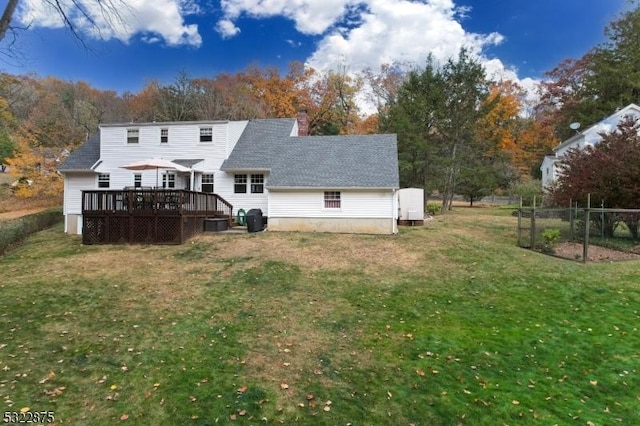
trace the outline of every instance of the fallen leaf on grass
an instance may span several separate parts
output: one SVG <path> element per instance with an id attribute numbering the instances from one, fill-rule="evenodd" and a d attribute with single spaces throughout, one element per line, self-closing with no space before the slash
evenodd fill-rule
<path id="1" fill-rule="evenodd" d="M 123 414 L 120 416 L 120 420 L 122 421 L 126 421 L 129 417 L 127 414 Z"/>
<path id="2" fill-rule="evenodd" d="M 285 383 L 282 383 L 280 386 L 282 390 L 284 390 L 289 389 L 289 385 Z"/>
<path id="3" fill-rule="evenodd" d="M 109 387 L 111 388 L 109 389 L 113 391 L 118 389 L 117 385 L 113 384 Z"/>
<path id="4" fill-rule="evenodd" d="M 593 386 L 596 386 L 598 383 L 598 381 L 596 380 L 590 380 L 590 384 Z"/>
<path id="5" fill-rule="evenodd" d="M 330 406 L 327 406 L 323 407 L 323 409 L 326 413 L 327 412 L 331 410 L 331 407 Z"/>
<path id="6" fill-rule="evenodd" d="M 238 387 L 237 392 L 241 394 L 246 392 L 247 388 L 247 386 L 243 386 L 239 388 Z"/>
<path id="7" fill-rule="evenodd" d="M 241 416 L 245 416 L 246 414 L 246 410 L 241 410 L 238 414 Z"/>
<path id="8" fill-rule="evenodd" d="M 512 403 L 514 405 L 520 405 L 520 402 L 517 400 L 513 400 Z"/>
<path id="9" fill-rule="evenodd" d="M 38 382 L 41 384 L 43 384 L 52 379 L 56 377 L 55 372 L 51 371 L 43 378 L 43 379 Z"/>
<path id="10" fill-rule="evenodd" d="M 195 402 L 197 399 L 196 397 L 191 395 L 190 397 L 189 395 L 189 398 L 191 402 Z"/>
<path id="11" fill-rule="evenodd" d="M 311 400 L 314 399 L 314 395 L 312 394 L 307 394 L 306 397 L 307 400 Z"/>
<path id="12" fill-rule="evenodd" d="M 25 413 L 30 411 L 30 407 L 24 407 L 20 409 L 21 414 L 22 413 Z"/>
<path id="13" fill-rule="evenodd" d="M 425 374 L 425 372 L 423 370 L 419 369 L 417 369 L 416 372 L 416 374 L 420 376 L 424 376 Z"/>
<path id="14" fill-rule="evenodd" d="M 54 397 L 58 396 L 62 394 L 65 387 L 57 387 L 52 390 L 44 390 L 43 393 L 48 396 L 53 397 Z"/>
<path id="15" fill-rule="evenodd" d="M 231 414 L 230 416 L 230 420 L 235 421 L 237 417 L 236 416 L 235 414 Z"/>

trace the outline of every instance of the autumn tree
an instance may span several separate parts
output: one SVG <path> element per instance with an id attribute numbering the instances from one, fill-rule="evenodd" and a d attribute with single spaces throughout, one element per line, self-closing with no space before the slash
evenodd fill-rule
<path id="1" fill-rule="evenodd" d="M 522 115 L 524 91 L 519 85 L 510 81 L 502 81 L 492 85 L 489 96 L 485 102 L 486 114 L 480 119 L 478 131 L 480 139 L 486 142 L 490 156 L 499 161 L 501 160 L 507 162 L 511 168 L 517 170 L 521 179 L 528 179 L 536 176 L 539 171 L 539 166 L 545 154 L 549 152 L 558 142 L 554 135 L 551 127 L 538 120 L 535 115 L 526 117 Z"/>
<path id="2" fill-rule="evenodd" d="M 15 119 L 11 113 L 8 103 L 4 98 L 0 97 L 0 171 L 5 173 L 6 167 L 6 161 L 13 156 L 15 149 L 12 133 L 15 126 Z"/>

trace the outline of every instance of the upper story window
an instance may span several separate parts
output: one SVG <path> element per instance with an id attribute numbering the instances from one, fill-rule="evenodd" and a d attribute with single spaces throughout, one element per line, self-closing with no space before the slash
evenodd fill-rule
<path id="1" fill-rule="evenodd" d="M 214 174 L 203 174 L 202 177 L 201 191 L 207 193 L 213 193 L 214 191 Z"/>
<path id="2" fill-rule="evenodd" d="M 264 175 L 262 174 L 251 174 L 251 193 L 263 193 L 264 191 Z"/>
<path id="3" fill-rule="evenodd" d="M 241 174 L 237 174 L 235 175 L 234 176 L 234 193 L 246 193 L 247 191 L 247 175 Z"/>
<path id="4" fill-rule="evenodd" d="M 201 127 L 200 130 L 200 142 L 212 142 L 213 138 L 212 139 L 213 131 L 212 127 Z"/>
<path id="5" fill-rule="evenodd" d="M 324 194 L 324 208 L 340 208 L 341 206 L 341 194 L 340 192 L 332 191 L 325 191 Z"/>
<path id="6" fill-rule="evenodd" d="M 140 188 L 142 185 L 142 175 L 140 174 L 134 174 L 134 187 L 136 188 Z"/>
<path id="7" fill-rule="evenodd" d="M 131 144 L 135 144 L 139 143 L 139 129 L 135 128 L 137 129 L 127 129 L 127 143 Z"/>
<path id="8" fill-rule="evenodd" d="M 110 175 L 108 174 L 99 174 L 98 177 L 98 188 L 109 188 L 110 186 Z"/>
<path id="9" fill-rule="evenodd" d="M 169 129 L 167 128 L 161 128 L 160 131 L 160 143 L 164 143 L 162 144 L 168 143 L 168 139 Z"/>

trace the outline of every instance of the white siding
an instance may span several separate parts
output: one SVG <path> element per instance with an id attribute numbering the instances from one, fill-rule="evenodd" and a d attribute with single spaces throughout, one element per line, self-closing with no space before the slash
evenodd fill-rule
<path id="1" fill-rule="evenodd" d="M 81 200 L 81 194 L 83 190 L 91 190 L 97 188 L 97 174 L 89 173 L 65 173 L 64 190 L 64 214 L 70 213 L 74 214 L 78 214 L 82 213 Z"/>
<path id="2" fill-rule="evenodd" d="M 75 230 L 79 235 L 81 230 L 82 196 L 82 191 L 94 189 L 97 187 L 97 174 L 91 173 L 66 173 L 64 181 L 64 196 L 63 211 L 65 218 L 65 233 L 70 231 L 70 224 L 69 220 L 76 220 L 76 216 L 80 222 L 78 225 L 71 225 L 71 231 Z"/>
<path id="3" fill-rule="evenodd" d="M 268 217 L 299 218 L 299 217 L 312 218 L 397 218 L 397 212 L 396 193 L 391 190 L 370 191 L 358 190 L 341 190 L 341 207 L 337 209 L 324 209 L 324 190 L 300 190 L 298 191 L 269 191 Z"/>
<path id="4" fill-rule="evenodd" d="M 139 144 L 128 144 L 126 138 L 127 128 L 136 128 L 135 124 L 119 127 L 106 126 L 101 128 L 101 163 L 96 171 L 103 173 L 111 173 L 111 188 L 116 189 L 133 185 L 133 174 L 142 173 L 143 186 L 156 186 L 156 172 L 151 170 L 141 172 L 126 170 L 119 167 L 128 163 L 155 157 L 161 157 L 169 160 L 180 159 L 204 159 L 202 163 L 198 164 L 198 169 L 204 171 L 215 171 L 219 169 L 223 161 L 227 158 L 229 147 L 234 146 L 248 122 L 188 123 L 159 124 L 154 126 L 146 125 L 139 127 Z M 200 142 L 199 132 L 201 127 L 213 127 L 213 142 Z M 189 174 L 177 173 L 176 188 L 184 188 L 185 179 Z M 169 132 L 168 143 L 160 144 L 160 128 L 167 128 Z M 161 170 L 158 179 L 158 185 L 162 185 Z"/>

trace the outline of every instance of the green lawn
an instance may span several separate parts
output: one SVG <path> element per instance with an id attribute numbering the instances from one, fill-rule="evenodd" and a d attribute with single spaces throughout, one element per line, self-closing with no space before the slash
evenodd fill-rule
<path id="1" fill-rule="evenodd" d="M 79 237 L 64 235 L 60 226 L 31 236 L 22 246 L 0 258 L 0 395 L 5 411 L 54 411 L 57 424 L 264 424 L 355 425 L 640 424 L 640 331 L 640 261 L 581 264 L 516 248 L 516 219 L 505 209 L 458 208 L 446 216 L 438 216 L 422 228 L 402 228 L 400 236 L 369 236 L 279 233 L 201 236 L 181 246 L 82 246 Z"/>

